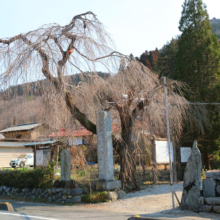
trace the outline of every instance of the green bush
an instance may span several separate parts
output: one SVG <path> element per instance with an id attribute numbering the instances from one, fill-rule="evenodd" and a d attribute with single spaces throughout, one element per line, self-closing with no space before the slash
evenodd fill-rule
<path id="1" fill-rule="evenodd" d="M 80 176 L 84 176 L 88 173 L 84 170 L 76 170 L 76 174 L 80 174 Z"/>
<path id="2" fill-rule="evenodd" d="M 105 192 L 95 192 L 91 194 L 88 194 L 82 197 L 82 202 L 89 203 L 95 203 L 104 202 L 108 202 L 107 195 L 107 191 L 103 191 Z"/>
<path id="3" fill-rule="evenodd" d="M 36 169 L 30 170 L 24 168 L 22 169 L 11 171 L 0 171 L 0 186 L 4 185 L 7 186 L 19 188 L 26 188 L 24 187 L 31 188 L 43 188 L 52 187 L 53 183 L 52 184 L 53 174 L 53 168 L 49 166 L 48 168 L 40 168 L 40 167 Z"/>

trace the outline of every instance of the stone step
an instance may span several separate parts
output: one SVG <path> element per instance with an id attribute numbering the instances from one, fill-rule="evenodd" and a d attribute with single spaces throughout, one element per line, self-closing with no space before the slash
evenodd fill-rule
<path id="1" fill-rule="evenodd" d="M 217 213 L 220 213 L 220 206 L 213 206 L 213 211 Z"/>
<path id="2" fill-rule="evenodd" d="M 212 210 L 212 206 L 210 205 L 197 205 L 195 206 L 193 211 L 198 212 L 210 212 Z"/>
<path id="3" fill-rule="evenodd" d="M 205 175 L 206 175 L 206 178 L 211 178 L 216 180 L 220 180 L 220 170 L 209 170 L 211 171 L 207 171 Z"/>
<path id="4" fill-rule="evenodd" d="M 210 198 L 205 198 L 205 203 L 209 205 L 220 205 L 220 197 L 208 197 Z"/>

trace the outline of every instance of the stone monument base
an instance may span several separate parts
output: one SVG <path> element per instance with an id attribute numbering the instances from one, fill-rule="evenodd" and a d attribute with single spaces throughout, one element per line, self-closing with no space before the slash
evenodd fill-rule
<path id="1" fill-rule="evenodd" d="M 97 191 L 109 190 L 113 190 L 119 188 L 121 188 L 121 181 L 119 180 L 115 180 L 117 181 L 107 181 L 109 182 L 101 181 L 103 182 L 99 181 L 95 182 L 95 187 Z"/>

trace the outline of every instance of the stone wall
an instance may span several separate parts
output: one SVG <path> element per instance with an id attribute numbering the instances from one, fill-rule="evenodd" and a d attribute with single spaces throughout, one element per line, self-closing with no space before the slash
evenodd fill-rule
<path id="1" fill-rule="evenodd" d="M 28 199 L 32 201 L 42 202 L 53 203 L 65 204 L 70 203 L 81 203 L 83 199 L 83 197 L 91 193 L 88 187 L 84 187 L 82 188 L 78 187 L 74 188 L 56 188 L 54 187 L 45 189 L 37 188 L 32 189 L 30 188 L 25 188 L 21 189 L 13 187 L 1 186 L 0 187 L 0 199 L 5 197 L 18 200 Z M 118 199 L 122 199 L 126 194 L 123 190 L 118 190 L 110 192 L 110 190 L 107 195 L 107 199 L 110 201 L 114 201 Z"/>
<path id="2" fill-rule="evenodd" d="M 0 187 L 0 199 L 2 195 L 3 196 L 11 196 L 11 198 L 28 198 L 32 200 L 39 200 L 39 199 L 45 202 L 68 203 L 80 203 L 81 201 L 81 197 L 85 196 L 84 195 L 89 193 L 89 189 L 85 187 L 83 189 L 79 187 L 73 189 L 59 188 L 52 188 L 44 189 L 36 188 L 32 189 L 28 188 L 21 189 L 13 187 L 1 186 Z"/>
<path id="3" fill-rule="evenodd" d="M 213 211 L 219 213 L 220 213 L 220 170 L 215 170 L 211 171 L 208 171 L 206 174 L 206 179 L 203 180 L 202 185 L 202 189 L 201 196 L 198 200 L 198 204 L 195 208 L 195 211 L 198 212 L 208 212 Z"/>

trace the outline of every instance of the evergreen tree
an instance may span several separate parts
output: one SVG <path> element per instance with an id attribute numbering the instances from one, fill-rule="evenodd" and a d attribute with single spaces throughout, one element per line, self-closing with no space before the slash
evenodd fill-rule
<path id="1" fill-rule="evenodd" d="M 163 47 L 161 52 L 159 56 L 158 62 L 156 66 L 157 66 L 156 72 L 159 73 L 159 77 L 164 76 L 168 76 L 171 78 L 175 77 L 174 76 L 176 61 L 176 55 L 178 47 L 178 39 L 173 39 L 165 45 Z"/>
<path id="2" fill-rule="evenodd" d="M 191 101 L 204 102 L 220 102 L 220 62 L 220 45 L 216 34 L 212 34 L 212 29 L 206 7 L 201 0 L 185 0 L 179 25 L 179 29 L 182 33 L 178 41 L 178 49 L 176 59 L 176 69 L 174 73 L 174 79 L 180 80 L 187 83 L 191 89 L 191 92 L 186 94 L 186 98 Z M 212 106 L 208 108 L 209 113 L 208 116 L 210 124 L 209 128 L 206 128 L 205 135 L 201 135 L 193 138 L 198 138 L 201 150 L 206 164 L 206 168 L 210 169 L 210 164 L 209 160 L 211 155 L 219 150 L 220 130 L 219 131 L 220 123 L 220 115 L 217 108 Z"/>
<path id="3" fill-rule="evenodd" d="M 219 82 L 219 68 L 220 48 L 217 36 L 216 34 L 212 34 L 212 29 L 206 7 L 201 0 L 185 0 L 183 7 L 182 16 L 180 22 L 179 29 L 182 33 L 178 42 L 178 48 L 176 61 L 176 69 L 175 73 L 174 78 L 186 82 L 192 89 L 193 93 L 188 99 L 195 101 L 216 101 L 216 95 L 218 96 L 213 89 Z"/>

